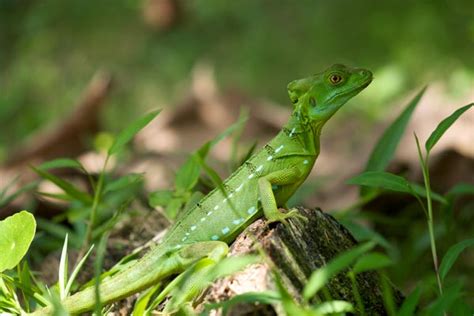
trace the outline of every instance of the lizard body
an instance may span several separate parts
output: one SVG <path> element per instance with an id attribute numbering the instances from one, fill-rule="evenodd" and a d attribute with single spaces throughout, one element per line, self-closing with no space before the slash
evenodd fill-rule
<path id="1" fill-rule="evenodd" d="M 277 206 L 283 206 L 304 181 L 312 169 L 320 150 L 320 133 L 325 122 L 348 100 L 365 88 L 372 81 L 372 73 L 364 69 L 355 69 L 340 65 L 334 65 L 324 72 L 292 82 L 287 86 L 290 98 L 296 107 L 289 121 L 278 135 L 241 166 L 223 183 L 224 191 L 217 189 L 213 190 L 198 203 L 187 211 L 171 228 L 160 245 L 153 249 L 132 266 L 103 281 L 100 285 L 101 299 L 104 303 L 112 302 L 149 287 L 167 276 L 179 273 L 197 261 L 204 258 L 221 259 L 227 252 L 227 245 L 241 232 L 256 219 L 263 215 L 270 221 L 283 221 L 292 216 L 298 216 L 295 210 L 285 213 L 279 211 Z M 83 312 L 93 308 L 95 301 L 94 288 L 90 287 L 67 298 L 63 302 L 64 308 L 73 313 Z M 50 313 L 50 306 L 37 311 L 38 315 Z"/>

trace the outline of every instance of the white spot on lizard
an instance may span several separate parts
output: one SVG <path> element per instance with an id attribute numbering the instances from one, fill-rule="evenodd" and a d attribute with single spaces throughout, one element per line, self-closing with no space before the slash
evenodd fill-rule
<path id="1" fill-rule="evenodd" d="M 284 145 L 280 145 L 275 151 L 275 153 L 277 153 L 283 149 Z"/>
<path id="2" fill-rule="evenodd" d="M 230 229 L 228 227 L 224 227 L 222 230 L 222 233 L 225 234 L 229 233 Z"/>
<path id="3" fill-rule="evenodd" d="M 248 215 L 249 214 L 253 214 L 256 210 L 257 209 L 253 206 L 251 207 L 247 210 Z"/>
<path id="4" fill-rule="evenodd" d="M 198 226 L 194 225 L 190 227 L 191 231 L 194 231 L 197 227 Z"/>
<path id="5" fill-rule="evenodd" d="M 262 170 L 263 169 L 263 165 L 261 165 L 257 167 L 256 171 L 258 172 Z"/>
<path id="6" fill-rule="evenodd" d="M 217 240 L 220 238 L 216 235 L 214 235 L 210 238 L 213 240 Z"/>

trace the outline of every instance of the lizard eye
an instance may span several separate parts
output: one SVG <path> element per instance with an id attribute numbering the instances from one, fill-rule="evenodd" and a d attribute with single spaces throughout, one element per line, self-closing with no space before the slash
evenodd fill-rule
<path id="1" fill-rule="evenodd" d="M 336 85 L 340 83 L 343 79 L 341 75 L 337 74 L 332 74 L 331 76 L 330 74 L 329 81 L 334 85 Z"/>

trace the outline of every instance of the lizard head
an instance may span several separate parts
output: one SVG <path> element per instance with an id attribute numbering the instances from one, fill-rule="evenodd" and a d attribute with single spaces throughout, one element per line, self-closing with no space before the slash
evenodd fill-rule
<path id="1" fill-rule="evenodd" d="M 295 105 L 298 112 L 315 122 L 326 122 L 340 107 L 370 84 L 372 80 L 372 74 L 369 70 L 357 68 L 352 68 L 339 64 L 335 64 L 323 72 L 309 77 L 293 81 L 288 84 L 288 91 L 290 99 Z"/>

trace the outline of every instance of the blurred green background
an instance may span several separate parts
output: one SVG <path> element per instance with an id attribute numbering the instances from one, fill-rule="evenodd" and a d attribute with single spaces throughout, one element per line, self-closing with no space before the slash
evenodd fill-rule
<path id="1" fill-rule="evenodd" d="M 171 28 L 157 30 L 143 19 L 148 1 L 116 0 L 85 1 L 81 0 L 0 0 L 0 161 L 4 159 L 9 149 L 39 128 L 71 111 L 81 92 L 97 69 L 107 69 L 113 74 L 116 84 L 102 118 L 107 129 L 117 131 L 127 122 L 150 108 L 179 101 L 186 93 L 192 67 L 199 61 L 205 61 L 215 66 L 218 83 L 222 88 L 237 87 L 251 95 L 268 98 L 288 105 L 285 86 L 290 80 L 319 71 L 336 62 L 374 69 L 376 81 L 361 97 L 368 101 L 359 110 L 369 117 L 380 117 L 385 109 L 381 104 L 434 81 L 443 81 L 453 97 L 465 95 L 472 86 L 474 74 L 474 1 L 466 0 L 401 2 L 397 1 L 357 1 L 343 0 L 327 1 L 299 0 L 258 1 L 252 0 L 226 1 L 218 0 L 196 1 L 181 1 L 182 15 Z"/>

